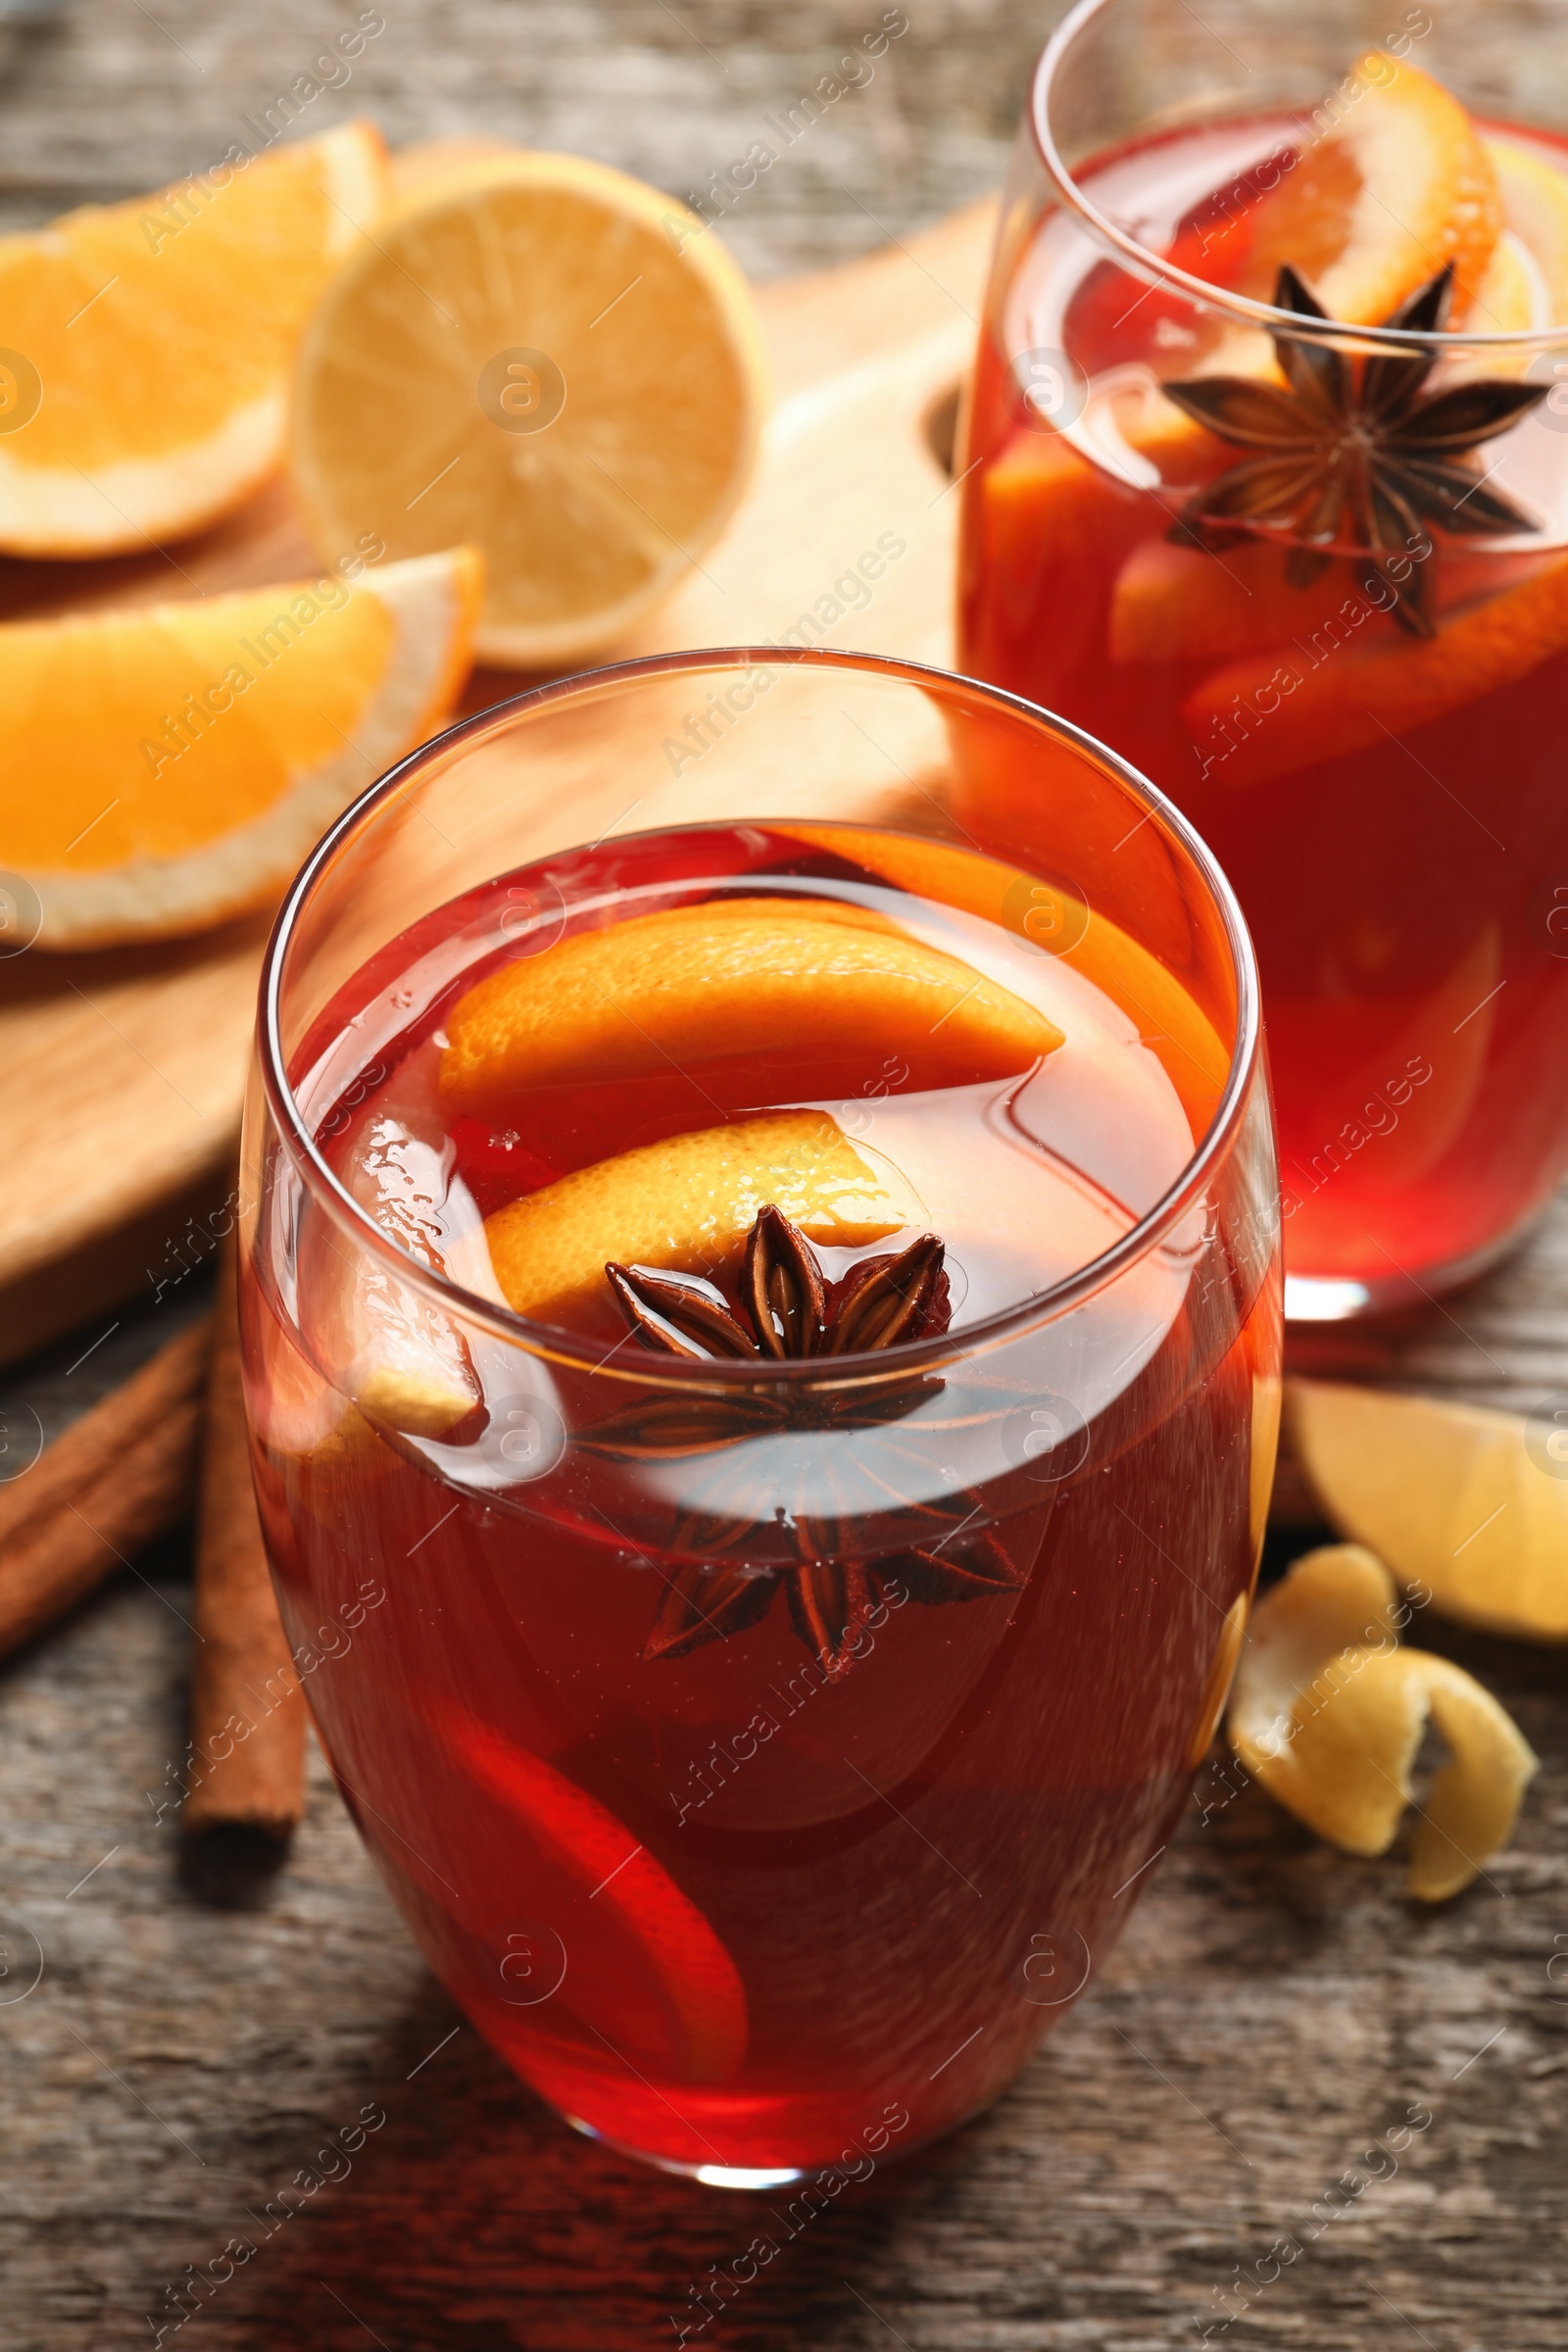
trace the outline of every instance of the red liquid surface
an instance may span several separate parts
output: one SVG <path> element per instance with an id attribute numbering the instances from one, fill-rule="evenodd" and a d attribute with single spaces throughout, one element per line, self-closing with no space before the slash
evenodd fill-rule
<path id="1" fill-rule="evenodd" d="M 1568 435 L 1536 416 L 1486 454 L 1499 487 L 1543 518 L 1540 537 L 1505 548 L 1437 538 L 1438 658 L 1461 683 L 1424 717 L 1420 698 L 1380 724 L 1388 667 L 1435 658 L 1359 592 L 1366 568 L 1348 554 L 1304 591 L 1287 580 L 1288 543 L 1260 538 L 1211 554 L 1170 546 L 1166 534 L 1191 488 L 1248 454 L 1201 434 L 1159 445 L 1176 420 L 1155 380 L 1226 369 L 1192 307 L 1124 273 L 1054 215 L 1024 240 L 1001 308 L 1006 348 L 1064 350 L 1089 388 L 1084 440 L 1031 421 L 990 323 L 979 354 L 964 493 L 960 667 L 1032 698 L 1115 747 L 1175 800 L 1213 849 L 1239 895 L 1258 954 L 1280 1137 L 1288 1271 L 1389 1296 L 1482 1260 L 1539 1207 L 1568 1166 L 1568 1097 L 1558 1082 L 1568 1039 L 1568 813 L 1557 740 L 1568 678 L 1568 587 L 1550 588 L 1544 622 L 1516 620 L 1524 594 L 1562 564 L 1568 526 Z M 1251 248 L 1259 207 L 1246 203 L 1246 172 L 1292 143 L 1290 125 L 1234 124 L 1180 134 L 1078 174 L 1101 206 L 1186 269 L 1268 299 L 1280 253 Z M 1020 859 L 1049 854 L 1023 781 L 992 788 L 965 823 Z M 1532 656 L 1504 682 L 1468 689 L 1463 632 L 1490 607 L 1500 629 L 1534 628 Z M 1142 450 L 1153 486 L 1129 484 L 1103 459 L 1122 436 Z M 1568 151 L 1543 140 L 1539 147 L 1568 170 Z"/>
<path id="2" fill-rule="evenodd" d="M 841 1553 L 865 1567 L 868 1597 L 850 1664 L 832 1669 L 800 1639 L 783 1590 L 754 1624 L 675 1658 L 643 1654 L 663 1590 L 693 1554 L 677 1541 L 680 1496 L 709 1467 L 676 1464 L 658 1491 L 622 1465 L 553 1443 L 639 1393 L 555 1364 L 560 1420 L 511 1409 L 485 1340 L 469 1335 L 489 1427 L 426 1445 L 348 1409 L 344 1294 L 343 1248 L 300 1255 L 303 1346 L 264 1280 L 243 1298 L 260 1494 L 283 1613 L 326 1748 L 363 1835 L 430 1963 L 494 2045 L 564 2113 L 618 2143 L 681 2168 L 790 2170 L 906 2148 L 988 2101 L 1090 1979 L 1134 1898 L 1124 1885 L 1165 1841 L 1211 1726 L 1255 1563 L 1255 1493 L 1273 1458 L 1267 1399 L 1278 1359 L 1277 1291 L 1222 1253 L 1200 1256 L 1195 1231 L 1084 1309 L 1071 1346 L 1087 1421 L 986 1352 L 945 1366 L 917 1412 L 855 1440 L 811 1439 L 787 1497 L 838 1463 Z M 1111 996 L 987 926 L 890 891 L 860 866 L 749 830 L 671 837 L 577 859 L 572 888 L 600 887 L 595 922 L 731 884 L 866 899 L 991 966 L 1058 1018 L 1069 1041 L 1031 1077 L 912 1097 L 880 1063 L 861 1072 L 862 1129 L 834 1070 L 794 1069 L 785 1102 L 835 1101 L 845 1130 L 911 1177 L 948 1245 L 955 1331 L 976 1323 L 1106 1247 L 1158 1198 L 1193 1147 L 1172 1082 Z M 325 1149 L 351 1185 L 394 1130 L 419 1132 L 444 1012 L 480 972 L 540 943 L 495 929 L 515 879 L 444 911 L 374 960 L 306 1044 Z M 477 1215 L 604 1151 L 695 1125 L 679 1086 L 585 1086 L 533 1106 L 525 1136 L 474 1122 L 443 1137 L 401 1194 L 382 1157 L 384 1220 L 418 1206 L 426 1248 L 460 1258 Z M 897 1570 L 923 1511 L 951 1500 L 982 1469 L 961 1507 L 1002 1545 L 1017 1590 L 930 1606 Z M 796 1552 L 785 1515 L 761 1513 L 746 1552 L 782 1589 Z M 703 1069 L 701 1122 L 756 1106 L 737 1067 Z M 1003 1415 L 1013 1435 L 978 1446 L 966 1418 Z M 833 1279 L 868 1251 L 822 1250 Z M 619 1328 L 590 1304 L 578 1335 Z"/>

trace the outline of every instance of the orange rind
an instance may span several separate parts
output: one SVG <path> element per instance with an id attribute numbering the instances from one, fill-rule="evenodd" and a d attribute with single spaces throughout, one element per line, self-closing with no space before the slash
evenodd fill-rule
<path id="1" fill-rule="evenodd" d="M 40 902 L 39 947 L 68 950 L 200 931 L 275 896 L 333 816 L 443 717 L 468 667 L 481 572 L 473 551 L 459 549 L 413 563 L 199 599 L 183 604 L 0 625 L 0 865 L 27 881 Z"/>
<path id="2" fill-rule="evenodd" d="M 861 1248 L 922 1221 L 921 1202 L 886 1161 L 850 1142 L 831 1115 L 801 1110 L 744 1120 L 644 1146 L 569 1175 L 497 1211 L 485 1224 L 492 1265 L 503 1294 L 515 1311 L 541 1321 L 567 1321 L 593 1299 L 608 1296 L 604 1267 L 610 1261 L 706 1273 L 735 1255 L 761 1206 L 773 1204 L 815 1244 Z"/>
<path id="3" fill-rule="evenodd" d="M 1308 1553 L 1256 1604 L 1233 1689 L 1227 1726 L 1232 1743 L 1246 1767 L 1275 1798 L 1326 1840 L 1354 1855 L 1373 1856 L 1387 1851 L 1413 1797 L 1411 1769 L 1430 1721 L 1449 1749 L 1449 1759 L 1435 1776 L 1412 1836 L 1408 1887 L 1418 1900 L 1441 1901 L 1463 1889 L 1512 1835 L 1520 1802 L 1539 1762 L 1503 1707 L 1465 1671 L 1438 1655 L 1396 1647 L 1395 1583 L 1371 1553 L 1354 1544 Z"/>
<path id="4" fill-rule="evenodd" d="M 388 187 L 385 152 L 374 126 L 359 122 L 240 163 L 239 147 L 213 170 L 154 194 L 106 208 L 81 208 L 38 231 L 0 238 L 0 306 L 5 340 L 29 371 L 12 397 L 37 395 L 35 414 L 0 438 L 0 550 L 46 558 L 135 552 L 205 526 L 238 503 L 277 467 L 283 449 L 286 374 L 301 331 L 327 280 L 380 217 Z M 354 548 L 353 536 L 321 550 L 330 563 Z"/>
<path id="5" fill-rule="evenodd" d="M 1033 1007 L 956 958 L 924 946 L 883 920 L 820 902 L 774 899 L 706 903 L 640 916 L 569 939 L 545 954 L 507 965 L 462 998 L 448 1019 L 440 1088 L 451 1111 L 499 1117 L 530 1090 L 572 1081 L 613 1084 L 733 1058 L 738 1050 L 784 1055 L 790 1064 L 836 1062 L 864 1070 L 894 1054 L 908 1065 L 911 1090 L 1022 1073 L 1062 1043 L 1061 1032 Z"/>
<path id="6" fill-rule="evenodd" d="M 676 2022 L 681 2043 L 677 2064 L 683 2080 L 718 2084 L 733 2080 L 744 2062 L 750 2031 L 745 1986 L 732 1957 L 705 1915 L 625 1824 L 558 1768 L 523 1748 L 464 1708 L 431 1694 L 422 1706 L 448 1756 L 478 1785 L 493 1803 L 512 1816 L 581 1897 L 605 1906 L 630 1937 Z"/>
<path id="7" fill-rule="evenodd" d="M 1382 611 L 1353 588 L 1342 597 L 1337 617 L 1301 645 L 1288 644 L 1230 662 L 1203 680 L 1182 705 L 1182 716 L 1195 744 L 1213 757 L 1213 775 L 1223 784 L 1241 789 L 1405 734 L 1515 682 L 1568 645 L 1568 559 L 1555 554 L 1516 586 L 1442 620 L 1434 639 L 1412 642 L 1384 627 Z"/>

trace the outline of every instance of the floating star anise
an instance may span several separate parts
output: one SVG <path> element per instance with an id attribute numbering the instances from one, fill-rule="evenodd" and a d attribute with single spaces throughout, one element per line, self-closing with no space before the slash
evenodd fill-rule
<path id="1" fill-rule="evenodd" d="M 1223 471 L 1190 498 L 1170 536 L 1213 548 L 1242 526 L 1294 537 L 1286 574 L 1296 587 L 1311 585 L 1338 553 L 1356 553 L 1395 591 L 1394 615 L 1411 634 L 1433 635 L 1429 523 L 1457 536 L 1533 530 L 1535 522 L 1462 461 L 1481 444 L 1507 430 L 1550 387 L 1476 377 L 1431 394 L 1422 391 L 1438 356 L 1434 348 L 1351 358 L 1329 344 L 1280 333 L 1272 339 L 1287 387 L 1250 378 L 1217 375 L 1162 385 L 1169 400 L 1224 440 L 1260 453 Z M 1381 323 L 1387 327 L 1435 335 L 1445 330 L 1454 282 L 1451 263 Z M 1298 273 L 1288 265 L 1279 272 L 1274 306 L 1315 320 L 1328 317 Z"/>
<path id="2" fill-rule="evenodd" d="M 907 1547 L 868 1558 L 846 1553 L 845 1515 L 778 1505 L 758 1509 L 748 1467 L 708 1480 L 698 1506 L 680 1513 L 669 1545 L 676 1553 L 699 1553 L 674 1569 L 643 1653 L 646 1659 L 681 1657 L 707 1642 L 729 1638 L 761 1620 L 782 1581 L 795 1632 L 829 1674 L 845 1671 L 875 1605 L 893 1593 L 929 1605 L 1017 1592 L 1023 1581 L 969 1493 L 917 1503 L 900 1494 L 896 1438 L 859 1452 L 854 1465 L 864 1506 L 890 1505 L 915 1522 Z M 943 1243 L 924 1234 L 899 1253 L 864 1260 L 832 1286 L 808 1239 L 775 1206 L 765 1206 L 750 1228 L 735 1302 L 713 1282 L 667 1270 L 608 1264 L 605 1273 L 633 1332 L 651 1351 L 687 1360 L 832 1358 L 874 1352 L 946 1331 L 950 1311 Z M 835 1469 L 835 1447 L 864 1432 L 889 1431 L 942 1391 L 941 1381 L 919 1376 L 894 1390 L 858 1396 L 830 1386 L 787 1396 L 750 1391 L 656 1397 L 598 1424 L 582 1442 L 611 1458 L 651 1462 L 724 1453 L 752 1439 L 815 1432 L 813 1500 Z M 797 1556 L 782 1565 L 734 1556 L 749 1541 L 784 1528 Z"/>

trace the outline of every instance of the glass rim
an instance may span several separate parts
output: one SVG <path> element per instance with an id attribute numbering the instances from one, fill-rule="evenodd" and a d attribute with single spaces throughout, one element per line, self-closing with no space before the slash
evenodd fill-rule
<path id="1" fill-rule="evenodd" d="M 1314 318 L 1215 285 L 1174 266 L 1140 243 L 1089 199 L 1061 155 L 1051 127 L 1050 105 L 1053 87 L 1076 39 L 1116 0 L 1077 0 L 1041 51 L 1031 77 L 1024 115 L 1040 163 L 1062 199 L 1094 238 L 1152 284 L 1168 286 L 1229 318 L 1300 341 L 1354 345 L 1359 350 L 1387 350 L 1391 354 L 1539 351 L 1560 348 L 1568 338 L 1568 323 L 1488 332 L 1400 328 Z"/>
<path id="2" fill-rule="evenodd" d="M 1146 1257 L 1181 1220 L 1233 1147 L 1262 1056 L 1260 987 L 1252 944 L 1229 880 L 1200 835 L 1156 787 L 1097 738 L 1024 698 L 957 672 L 894 657 L 772 646 L 689 649 L 597 666 L 527 690 L 455 723 L 403 757 L 333 820 L 289 886 L 270 933 L 260 977 L 256 1047 L 263 1087 L 277 1133 L 307 1190 L 353 1241 L 444 1310 L 537 1358 L 654 1387 L 767 1385 L 869 1386 L 979 1352 L 1060 1316 Z M 598 687 L 691 669 L 742 669 L 780 662 L 808 668 L 841 668 L 904 679 L 920 688 L 954 686 L 1047 732 L 1102 766 L 1132 796 L 1180 850 L 1218 912 L 1236 982 L 1236 1029 L 1226 1080 L 1212 1116 L 1171 1184 L 1111 1247 L 1043 1291 L 963 1328 L 889 1349 L 831 1358 L 691 1359 L 613 1361 L 623 1342 L 610 1348 L 483 1298 L 406 1252 L 352 1197 L 318 1148 L 287 1078 L 281 1029 L 285 968 L 297 926 L 318 886 L 342 854 L 440 757 L 509 729 L 519 717 Z"/>

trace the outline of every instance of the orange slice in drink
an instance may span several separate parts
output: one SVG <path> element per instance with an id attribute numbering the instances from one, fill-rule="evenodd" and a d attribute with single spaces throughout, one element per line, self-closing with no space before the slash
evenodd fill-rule
<path id="1" fill-rule="evenodd" d="M 1470 608 L 1441 625 L 1435 639 L 1411 642 L 1386 629 L 1364 597 L 1347 597 L 1332 631 L 1320 630 L 1305 646 L 1290 645 L 1236 660 L 1209 675 L 1182 706 L 1185 724 L 1220 781 L 1238 787 L 1257 784 L 1312 763 L 1374 745 L 1434 720 L 1518 679 L 1568 645 L 1568 559 L 1557 556 L 1513 589 Z"/>
<path id="2" fill-rule="evenodd" d="M 791 1070 L 831 1062 L 854 1074 L 895 1054 L 908 1064 L 910 1089 L 927 1089 L 1022 1072 L 1061 1043 L 1061 1033 L 1033 1007 L 956 959 L 914 941 L 886 922 L 818 901 L 778 899 L 722 901 L 660 911 L 572 938 L 544 955 L 508 965 L 462 998 L 450 1017 L 440 1086 L 451 1110 L 500 1115 L 530 1090 L 573 1080 L 614 1083 L 762 1053 Z M 812 1081 L 813 1096 L 836 1091 Z"/>
<path id="3" fill-rule="evenodd" d="M 1461 299 L 1473 296 L 1487 270 L 1503 219 L 1493 159 L 1464 107 L 1448 90 L 1411 64 L 1375 51 L 1363 56 L 1317 115 L 1332 121 L 1324 135 L 1302 142 L 1295 167 L 1258 202 L 1240 290 L 1270 301 L 1279 268 L 1289 262 L 1308 280 L 1329 318 L 1356 324 L 1381 323 L 1446 264 L 1452 263 Z"/>
<path id="4" fill-rule="evenodd" d="M 485 1226 L 495 1274 L 506 1298 L 518 1313 L 553 1322 L 608 1297 L 604 1271 L 607 1261 L 653 1264 L 701 1273 L 732 1256 L 762 1205 L 774 1204 L 815 1243 L 852 1248 L 867 1246 L 923 1219 L 919 1200 L 883 1158 L 852 1144 L 832 1116 L 819 1110 L 781 1112 L 675 1137 L 628 1152 L 566 1176 L 494 1213 Z"/>
<path id="5" fill-rule="evenodd" d="M 266 900 L 282 887 L 327 823 L 385 766 L 432 730 L 466 672 L 482 576 L 475 553 L 464 549 L 365 573 L 352 584 L 336 575 L 143 610 L 0 626 L 0 866 L 20 875 L 39 902 L 38 946 L 69 949 L 197 931 Z"/>
<path id="6" fill-rule="evenodd" d="M 1568 324 L 1568 164 L 1555 161 L 1531 141 L 1494 134 L 1484 142 L 1496 174 L 1506 228 L 1525 250 L 1539 276 L 1542 298 L 1539 311 L 1520 321 L 1525 325 Z M 1482 319 L 1469 321 L 1481 332 Z"/>
<path id="7" fill-rule="evenodd" d="M 776 828 L 790 836 L 859 861 L 904 891 L 997 922 L 1034 947 L 1060 956 L 1099 987 L 1138 1023 L 1146 1043 L 1164 1066 L 1199 1137 L 1205 1131 L 1228 1076 L 1230 1055 L 1212 1023 L 1188 989 L 1128 933 L 1064 886 L 1045 882 L 1018 866 L 952 845 L 854 828 L 790 824 Z M 992 802 L 987 778 L 979 775 L 968 786 Z"/>
<path id="8" fill-rule="evenodd" d="M 0 386 L 0 549 L 48 558 L 133 551 L 201 527 L 235 505 L 275 468 L 282 451 L 285 373 L 301 329 L 327 279 L 380 215 L 388 187 L 383 146 L 373 125 L 357 122 L 244 163 L 229 163 L 145 198 L 71 213 L 41 231 L 0 238 L 0 317 L 6 345 Z M 332 560 L 353 547 L 347 539 L 327 552 Z"/>
<path id="9" fill-rule="evenodd" d="M 600 1801 L 545 1760 L 521 1748 L 468 1711 L 431 1695 L 422 1707 L 452 1758 L 496 1805 L 514 1818 L 579 1898 L 604 1907 L 625 1934 L 675 2019 L 679 2042 L 675 2060 L 684 2079 L 703 2082 L 731 2081 L 744 2061 L 750 2028 L 745 1988 L 734 1961 L 708 1919 L 627 1827 Z M 570 1937 L 565 1942 L 568 1983 L 570 1976 Z"/>

